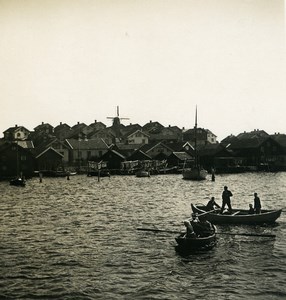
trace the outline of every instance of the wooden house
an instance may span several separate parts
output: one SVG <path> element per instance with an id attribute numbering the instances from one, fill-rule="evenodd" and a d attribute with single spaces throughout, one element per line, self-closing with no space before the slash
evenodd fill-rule
<path id="1" fill-rule="evenodd" d="M 119 172 L 119 171 L 121 168 L 121 163 L 125 161 L 126 159 L 126 157 L 120 153 L 114 150 L 109 149 L 106 153 L 101 156 L 101 160 L 107 162 L 107 168 L 110 170 L 115 170 Z"/>
<path id="2" fill-rule="evenodd" d="M 69 159 L 70 163 L 75 164 L 81 163 L 81 164 L 85 163 L 86 165 L 87 161 L 94 160 L 96 161 L 100 159 L 100 157 L 108 151 L 109 147 L 105 142 L 104 140 L 99 138 L 99 139 L 82 140 L 80 139 L 67 139 L 65 140 L 65 144 L 67 145 L 70 150 Z"/>
<path id="3" fill-rule="evenodd" d="M 127 135 L 125 139 L 127 144 L 132 144 L 137 145 L 148 144 L 149 142 L 149 135 L 143 132 L 141 131 L 143 130 L 136 130 L 136 131 L 131 133 Z"/>
<path id="4" fill-rule="evenodd" d="M 54 127 L 48 123 L 46 123 L 42 122 L 42 123 L 34 128 L 34 131 L 40 133 L 45 133 L 51 135 L 55 134 L 54 133 Z"/>
<path id="5" fill-rule="evenodd" d="M 11 127 L 3 132 L 4 135 L 4 139 L 9 141 L 20 140 L 24 140 L 28 139 L 30 132 L 30 131 L 23 126 L 14 125 L 16 126 L 12 127 Z"/>
<path id="6" fill-rule="evenodd" d="M 35 169 L 35 159 L 33 154 L 29 150 L 22 147 L 17 144 L 19 143 L 11 142 L 7 142 L 0 145 L 0 178 L 5 179 L 16 177 L 16 176 L 21 174 L 27 178 L 33 176 Z"/>
<path id="7" fill-rule="evenodd" d="M 59 140 L 63 140 L 67 138 L 69 136 L 71 129 L 71 128 L 68 124 L 60 122 L 60 124 L 54 128 L 54 134 Z"/>
<path id="8" fill-rule="evenodd" d="M 56 171 L 62 169 L 64 169 L 63 160 L 63 154 L 60 153 L 52 147 L 48 147 L 44 146 L 43 147 L 39 147 L 35 148 L 35 155 L 37 166 L 38 171 Z"/>

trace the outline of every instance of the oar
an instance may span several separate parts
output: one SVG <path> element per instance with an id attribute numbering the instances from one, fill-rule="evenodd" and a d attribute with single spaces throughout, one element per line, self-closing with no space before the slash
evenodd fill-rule
<path id="1" fill-rule="evenodd" d="M 226 235 L 230 235 L 235 236 L 235 235 L 240 236 L 249 236 L 262 237 L 266 237 L 275 238 L 276 236 L 277 235 L 269 234 L 257 234 L 239 233 L 230 233 L 220 232 L 216 232 L 216 234 Z M 146 231 L 159 232 L 172 233 L 176 234 L 180 234 L 183 232 L 168 230 L 155 229 L 149 228 L 137 228 L 137 230 Z"/>
<path id="2" fill-rule="evenodd" d="M 250 236 L 265 237 L 275 238 L 276 236 L 277 235 L 269 234 L 256 234 L 240 233 L 230 233 L 222 232 L 218 232 L 215 234 L 227 235 L 231 235 L 235 236 L 233 235 L 246 236 Z"/>

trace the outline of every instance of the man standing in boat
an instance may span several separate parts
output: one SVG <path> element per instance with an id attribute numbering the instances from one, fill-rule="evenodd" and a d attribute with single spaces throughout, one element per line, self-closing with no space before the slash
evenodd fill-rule
<path id="1" fill-rule="evenodd" d="M 221 213 L 223 213 L 225 206 L 226 204 L 228 207 L 228 209 L 231 214 L 232 212 L 232 210 L 230 197 L 234 196 L 233 195 L 231 191 L 230 190 L 229 191 L 227 186 L 224 186 L 224 190 L 222 194 L 222 202 Z"/>
<path id="2" fill-rule="evenodd" d="M 259 198 L 257 193 L 254 193 L 254 209 L 256 214 L 260 214 L 261 212 L 261 203 L 260 198 Z"/>

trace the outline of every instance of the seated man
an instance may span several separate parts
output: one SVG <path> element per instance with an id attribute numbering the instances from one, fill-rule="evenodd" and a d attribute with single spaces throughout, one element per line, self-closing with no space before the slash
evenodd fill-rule
<path id="1" fill-rule="evenodd" d="M 206 215 L 201 215 L 203 216 L 200 216 L 191 222 L 194 229 L 194 231 L 197 236 L 204 237 L 208 236 L 214 233 L 214 229 L 212 225 L 209 221 L 207 221 Z"/>
<path id="2" fill-rule="evenodd" d="M 211 197 L 211 198 L 208 203 L 207 202 L 206 209 L 207 211 L 211 211 L 215 209 L 215 207 L 220 208 L 220 207 L 215 201 L 215 197 Z"/>
<path id="3" fill-rule="evenodd" d="M 189 220 L 185 220 L 187 221 L 184 221 L 184 225 L 186 226 L 186 233 L 185 237 L 188 238 L 195 238 L 196 236 L 195 232 L 194 231 L 193 227 Z"/>
<path id="4" fill-rule="evenodd" d="M 254 214 L 255 212 L 255 211 L 252 204 L 249 204 L 249 209 L 248 213 L 250 214 Z"/>

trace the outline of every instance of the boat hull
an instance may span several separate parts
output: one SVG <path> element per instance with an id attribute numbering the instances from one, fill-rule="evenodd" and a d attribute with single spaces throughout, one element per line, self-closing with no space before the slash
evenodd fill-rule
<path id="1" fill-rule="evenodd" d="M 15 186 L 20 186 L 24 187 L 26 185 L 25 180 L 24 180 L 20 178 L 17 178 L 10 180 L 10 185 Z"/>
<path id="2" fill-rule="evenodd" d="M 150 175 L 149 171 L 147 171 L 143 170 L 145 171 L 140 171 L 136 172 L 135 176 L 136 174 L 136 177 L 150 177 Z"/>
<path id="3" fill-rule="evenodd" d="M 177 237 L 175 239 L 178 245 L 178 250 L 185 251 L 191 251 L 208 250 L 212 249 L 216 244 L 216 233 L 213 234 L 207 237 L 189 238 L 184 237 L 185 234 L 181 234 Z"/>
<path id="4" fill-rule="evenodd" d="M 247 210 L 241 209 L 233 209 L 232 214 L 221 214 L 219 210 L 216 212 L 206 214 L 205 216 L 207 220 L 214 224 L 245 224 L 247 225 L 266 224 L 276 223 L 275 222 L 280 216 L 282 211 L 281 209 L 277 210 L 262 210 L 260 214 L 249 214 Z M 206 212 L 205 206 L 197 206 L 191 203 L 192 211 L 195 213 L 200 214 Z"/>

